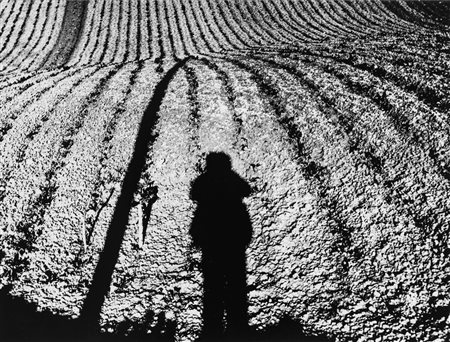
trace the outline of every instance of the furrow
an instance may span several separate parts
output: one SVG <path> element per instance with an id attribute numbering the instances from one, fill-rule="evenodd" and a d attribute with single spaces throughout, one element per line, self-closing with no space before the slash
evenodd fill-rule
<path id="1" fill-rule="evenodd" d="M 38 14 L 36 17 L 40 19 L 35 27 L 39 33 L 37 34 L 33 33 L 33 38 L 27 46 L 30 46 L 22 52 L 20 61 L 17 61 L 17 57 L 10 60 L 10 61 L 0 72 L 14 72 L 22 68 L 23 63 L 26 62 L 32 53 L 35 52 L 38 45 L 45 37 L 45 27 L 46 27 L 50 17 L 51 1 L 47 0 L 46 6 L 44 10 L 45 14 Z M 40 22 L 43 25 L 39 25 Z"/>
<path id="2" fill-rule="evenodd" d="M 94 56 L 94 60 L 98 63 L 105 63 L 106 56 L 107 52 L 110 48 L 111 41 L 115 41 L 114 36 L 111 32 L 111 26 L 113 25 L 114 3 L 116 3 L 112 1 L 108 1 L 108 9 L 105 11 L 110 14 L 107 17 L 105 25 L 107 26 L 101 30 L 106 32 L 102 36 L 103 38 L 99 44 L 98 50 L 101 50 L 95 54 L 99 55 L 96 59 Z"/>
<path id="3" fill-rule="evenodd" d="M 224 31 L 224 35 L 228 37 L 231 41 L 234 49 L 238 48 L 240 47 L 235 45 L 235 40 L 241 44 L 241 47 L 248 47 L 250 41 L 252 41 L 258 44 L 258 36 L 253 35 L 248 33 L 244 22 L 242 22 L 242 25 L 239 25 L 234 13 L 230 7 L 233 4 L 227 3 L 223 4 L 223 1 L 218 2 L 206 0 L 208 5 L 212 10 L 215 20 L 219 23 L 224 23 L 218 26 Z M 242 37 L 246 37 L 246 42 Z M 237 31 L 239 28 L 240 32 Z M 232 20 L 234 24 L 231 22 Z"/>
<path id="4" fill-rule="evenodd" d="M 231 42 L 230 37 L 225 34 L 220 24 L 221 20 L 215 20 L 215 13 L 211 8 L 209 0 L 204 0 L 200 2 L 196 2 L 201 12 L 202 18 L 213 34 L 221 49 L 223 49 L 226 47 L 231 48 L 236 47 L 236 44 Z"/>
<path id="5" fill-rule="evenodd" d="M 165 6 L 164 7 L 164 11 L 166 18 L 166 23 L 168 24 L 169 38 L 171 42 L 174 53 L 174 60 L 177 61 L 187 56 L 188 55 L 185 42 L 181 37 L 181 32 L 176 28 L 179 28 L 176 21 L 174 22 L 175 18 L 173 5 L 169 5 L 169 3 L 164 2 Z"/>
<path id="6" fill-rule="evenodd" d="M 331 81 L 324 73 L 309 65 L 309 69 L 302 62 L 293 62 L 297 74 L 302 70 L 308 70 L 308 72 L 298 74 L 309 83 L 312 88 L 316 88 L 320 95 L 342 113 L 350 116 L 354 129 L 360 130 L 363 135 L 371 138 L 366 142 L 371 145 L 374 153 L 380 160 L 382 166 L 383 184 L 391 193 L 392 200 L 406 213 L 411 217 L 414 223 L 420 230 L 421 238 L 427 241 L 437 255 L 448 252 L 448 240 L 445 236 L 446 227 L 445 218 L 450 211 L 447 199 L 441 195 L 448 192 L 448 182 L 443 181 L 443 177 L 428 155 L 400 135 L 388 117 L 368 100 L 354 94 L 350 94 L 336 82 Z M 352 99 L 349 106 L 349 101 L 341 97 L 350 95 Z M 419 195 L 426 192 L 426 196 Z M 370 123 L 377 122 L 376 126 Z"/>
<path id="7" fill-rule="evenodd" d="M 32 2 L 23 0 L 21 1 L 16 1 L 15 4 L 20 6 L 18 8 L 14 7 L 11 11 L 10 15 L 15 14 L 14 18 L 10 19 L 10 17 L 7 18 L 6 25 L 1 28 L 0 33 L 0 37 L 2 38 L 0 46 L 1 53 L 10 43 L 11 37 L 19 25 L 23 25 L 25 17 L 24 19 L 22 15 L 22 23 L 21 20 L 21 14 L 23 14 L 25 5 L 26 6 L 27 4 L 29 9 L 32 5 Z M 7 27 L 9 22 L 11 22 L 9 31 L 7 31 L 5 36 L 2 36 L 4 32 L 3 29 Z M 14 44 L 14 42 L 11 43 Z"/>
<path id="8" fill-rule="evenodd" d="M 71 59 L 82 36 L 83 30 L 85 23 L 86 12 L 88 7 L 88 1 L 69 0 L 65 4 L 64 13 L 61 25 L 56 41 L 51 51 L 46 57 L 44 63 L 40 66 L 46 69 L 50 69 L 60 67 L 66 65 Z"/>
<path id="9" fill-rule="evenodd" d="M 46 23 L 48 25 L 43 28 L 44 33 L 48 33 L 44 37 L 38 44 L 34 50 L 35 51 L 32 55 L 31 54 L 32 58 L 28 58 L 28 62 L 24 64 L 22 69 L 28 71 L 40 71 L 42 67 L 45 63 L 56 44 L 60 32 L 62 28 L 62 24 L 64 15 L 65 7 L 66 2 L 62 0 L 58 0 L 56 4 L 52 6 L 53 11 L 52 15 L 49 16 L 51 20 Z"/>
<path id="10" fill-rule="evenodd" d="M 81 65 L 86 64 L 83 60 L 87 57 L 86 50 L 90 42 L 96 38 L 90 37 L 95 27 L 95 20 L 96 14 L 98 10 L 99 5 L 97 1 L 91 1 L 87 6 L 86 12 L 86 16 L 84 22 L 84 29 L 79 41 L 73 52 L 73 56 L 70 61 L 68 65 Z M 121 11 L 118 13 L 121 14 Z M 122 3 L 122 1 L 119 2 Z"/>
<path id="11" fill-rule="evenodd" d="M 240 154 L 245 163 L 245 178 L 251 180 L 254 194 L 247 202 L 254 230 L 253 239 L 248 252 L 248 272 L 250 324 L 256 323 L 260 326 L 266 326 L 273 319 L 279 319 L 288 312 L 290 316 L 302 321 L 303 314 L 309 317 L 308 325 L 319 326 L 333 310 L 333 306 L 340 302 L 345 295 L 347 286 L 345 282 L 346 257 L 337 246 L 341 243 L 339 223 L 335 221 L 325 207 L 311 180 L 305 173 L 298 156 L 298 146 L 292 139 L 291 131 L 286 129 L 287 121 L 281 122 L 279 115 L 282 110 L 273 100 L 277 96 L 276 90 L 268 88 L 264 80 L 260 79 L 237 61 L 231 61 L 224 66 L 231 77 L 236 94 L 236 110 L 243 120 L 243 133 L 248 142 L 248 147 Z M 318 298 L 316 305 L 310 307 L 311 298 Z M 314 286 L 315 282 L 323 284 L 321 288 Z M 268 300 L 273 305 L 265 305 Z M 280 306 L 285 309 L 276 310 Z"/>
<path id="12" fill-rule="evenodd" d="M 105 27 L 108 23 L 107 18 L 105 13 L 107 6 L 106 8 L 107 3 L 112 3 L 107 0 L 103 0 L 96 3 L 100 6 L 100 10 L 98 14 L 94 13 L 96 25 L 90 31 L 89 33 L 93 39 L 89 39 L 89 42 L 86 47 L 83 51 L 83 55 L 87 60 L 87 62 L 83 64 L 91 65 L 93 64 L 95 55 L 95 51 L 99 48 L 100 43 L 101 43 L 106 32 Z"/>
<path id="13" fill-rule="evenodd" d="M 81 306 L 82 294 L 87 289 L 79 286 L 86 286 L 93 269 L 87 267 L 98 251 L 93 251 L 88 239 L 84 234 L 88 235 L 93 233 L 85 220 L 91 215 L 89 205 L 93 191 L 97 190 L 95 181 L 102 165 L 102 159 L 114 129 L 113 123 L 120 114 L 120 109 L 129 94 L 138 67 L 134 64 L 129 64 L 117 71 L 105 86 L 95 101 L 86 108 L 87 112 L 83 125 L 78 132 L 72 136 L 72 146 L 64 161 L 64 165 L 56 172 L 54 182 L 56 190 L 39 229 L 41 233 L 36 242 L 37 247 L 29 255 L 30 262 L 25 273 L 20 276 L 16 291 L 22 291 L 22 295 L 28 295 L 26 288 L 27 284 L 33 284 L 33 294 L 41 297 L 38 305 L 57 307 L 60 312 L 66 312 L 72 314 L 78 314 Z M 49 288 L 59 289 L 63 283 L 64 295 L 69 299 L 63 303 L 49 294 Z M 96 235 L 104 235 L 104 232 L 96 232 Z"/>
<path id="14" fill-rule="evenodd" d="M 188 55 L 195 55 L 200 53 L 201 49 L 199 48 L 198 41 L 195 36 L 191 27 L 193 19 L 190 17 L 182 1 L 175 1 L 174 3 L 175 9 L 174 9 L 178 25 L 178 29 L 182 38 L 183 36 L 183 42 L 187 42 L 186 50 L 188 51 Z"/>
<path id="15" fill-rule="evenodd" d="M 422 102 L 421 97 L 398 88 L 394 85 L 388 83 L 383 75 L 372 76 L 365 73 L 359 74 L 343 65 L 332 65 L 327 61 L 321 62 L 319 60 L 317 64 L 323 67 L 325 71 L 329 72 L 343 82 L 352 91 L 362 96 L 370 98 L 378 107 L 389 115 L 396 128 L 400 133 L 411 137 L 415 144 L 422 147 L 430 156 L 435 162 L 442 175 L 448 180 L 450 180 L 450 151 L 448 151 L 446 142 L 449 138 L 450 130 L 448 118 L 444 115 L 444 111 L 438 112 L 426 105 L 430 101 Z"/>
<path id="16" fill-rule="evenodd" d="M 32 142 L 35 137 L 53 114 L 57 107 L 57 104 L 71 95 L 73 90 L 82 83 L 84 78 L 90 78 L 99 68 L 93 68 L 93 69 L 67 76 L 63 79 L 55 82 L 53 86 L 44 93 L 29 106 L 23 109 L 23 113 L 11 124 L 11 128 L 8 132 L 2 139 L 0 144 L 1 148 L 0 159 L 0 183 L 2 186 L 0 193 L 0 198 L 4 198 L 4 187 L 9 181 L 13 171 L 24 161 L 26 149 Z"/>
<path id="17" fill-rule="evenodd" d="M 34 85 L 30 84 L 20 90 L 20 94 L 13 94 L 6 92 L 7 96 L 5 100 L 4 106 L 0 111 L 4 115 L 0 115 L 0 142 L 13 126 L 14 122 L 22 113 L 24 109 L 35 101 L 39 99 L 49 91 L 61 80 L 69 76 L 73 75 L 78 71 L 73 69 L 69 71 L 57 74 L 51 78 L 45 79 Z"/>
<path id="18" fill-rule="evenodd" d="M 33 5 L 37 3 L 30 3 L 27 10 L 25 14 L 25 18 L 35 18 L 31 23 L 24 20 L 20 26 L 17 32 L 13 38 L 13 43 L 8 50 L 8 48 L 1 50 L 0 59 L 0 69 L 3 70 L 8 66 L 8 58 L 12 57 L 17 59 L 21 51 L 29 45 L 30 37 L 35 29 L 36 24 L 39 18 L 39 13 L 43 2 L 39 2 L 34 8 L 34 12 L 32 14 Z M 18 44 L 21 48 L 16 48 Z"/>
<path id="19" fill-rule="evenodd" d="M 29 264 L 29 253 L 36 248 L 35 243 L 42 232 L 41 227 L 48 209 L 52 204 L 57 189 L 56 180 L 59 172 L 65 165 L 73 143 L 73 138 L 82 126 L 89 107 L 94 104 L 97 97 L 101 92 L 109 78 L 118 70 L 110 68 L 101 71 L 86 82 L 84 89 L 69 100 L 58 103 L 58 108 L 46 123 L 45 129 L 41 130 L 34 140 L 34 144 L 27 149 L 24 159 L 27 163 L 21 163 L 19 168 L 15 169 L 5 189 L 5 195 L 1 204 L 4 227 L 2 237 L 2 242 L 11 248 L 6 248 L 7 253 L 2 259 L 4 276 L 10 280 L 17 280 L 18 275 L 26 269 Z"/>
<path id="20" fill-rule="evenodd" d="M 135 206 L 131 210 L 128 227 L 123 240 L 118 260 L 112 279 L 112 287 L 101 314 L 106 315 L 114 322 L 121 323 L 128 319 L 133 320 L 135 309 L 142 315 L 151 312 L 154 318 L 170 310 L 177 325 L 177 334 L 186 334 L 186 329 L 199 329 L 191 325 L 190 313 L 201 305 L 199 272 L 188 272 L 187 253 L 189 246 L 189 239 L 187 231 L 193 206 L 188 197 L 190 182 L 195 176 L 195 165 L 198 154 L 193 142 L 196 132 L 191 126 L 191 106 L 188 96 L 188 83 L 183 72 L 178 72 L 168 86 L 158 112 L 151 139 L 147 147 L 146 158 L 137 191 L 134 195 Z M 144 230 L 140 226 L 143 222 L 139 220 L 138 209 L 141 204 L 143 209 L 151 203 L 150 217 Z M 147 295 L 141 298 L 127 299 L 121 294 L 141 288 Z M 139 247 L 139 239 L 143 231 L 146 232 L 143 244 Z M 189 285 L 190 291 L 182 292 L 178 289 Z M 199 323 L 199 316 L 195 321 Z"/>

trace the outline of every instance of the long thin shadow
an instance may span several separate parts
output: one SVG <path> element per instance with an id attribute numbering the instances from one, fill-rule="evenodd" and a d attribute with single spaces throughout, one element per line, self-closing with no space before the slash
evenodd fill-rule
<path id="1" fill-rule="evenodd" d="M 122 187 L 107 234 L 104 248 L 100 255 L 100 258 L 95 270 L 92 283 L 80 314 L 80 321 L 91 331 L 96 329 L 104 300 L 109 290 L 114 269 L 118 259 L 120 249 L 128 221 L 128 218 L 134 195 L 144 166 L 149 144 L 155 140 L 156 136 L 152 131 L 157 121 L 159 109 L 168 87 L 171 80 L 179 69 L 185 65 L 189 58 L 185 58 L 175 64 L 155 87 L 154 94 L 144 113 L 134 147 L 134 152 L 123 181 Z"/>
<path id="2" fill-rule="evenodd" d="M 251 239 L 252 233 L 251 221 L 242 199 L 250 195 L 251 189 L 249 184 L 231 169 L 231 161 L 229 156 L 223 153 L 213 152 L 206 157 L 206 171 L 193 182 L 191 189 L 191 199 L 197 202 L 197 206 L 190 230 L 194 245 L 202 250 L 202 270 L 204 279 L 203 314 L 203 328 L 202 335 L 206 340 L 217 339 L 227 336 L 240 339 L 248 333 L 248 312 L 246 274 L 246 259 L 245 250 Z"/>

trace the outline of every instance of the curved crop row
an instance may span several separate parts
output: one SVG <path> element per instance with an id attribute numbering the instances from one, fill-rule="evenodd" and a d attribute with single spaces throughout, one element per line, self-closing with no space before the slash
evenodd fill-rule
<path id="1" fill-rule="evenodd" d="M 251 186 L 252 192 L 243 202 L 252 222 L 253 236 L 245 259 L 250 330 L 258 330 L 275 325 L 285 316 L 309 330 L 333 335 L 339 340 L 438 340 L 448 335 L 450 227 L 450 125 L 447 115 L 449 105 L 449 30 L 445 14 L 450 5 L 427 2 L 322 0 L 194 0 L 0 1 L 0 286 L 12 284 L 14 293 L 37 303 L 39 308 L 94 321 L 104 329 L 145 335 L 163 325 L 175 334 L 175 340 L 192 341 L 202 333 L 202 252 L 193 246 L 189 228 L 198 211 L 190 193 L 193 182 L 205 170 L 208 154 L 219 151 L 230 155 L 234 171 Z"/>
<path id="2" fill-rule="evenodd" d="M 223 1 L 213 2 L 209 0 L 171 1 L 160 0 L 154 2 L 148 0 L 87 2 L 71 0 L 65 6 L 61 0 L 56 3 L 45 2 L 33 3 L 28 1 L 16 2 L 3 12 L 5 23 L 0 30 L 3 46 L 0 52 L 0 62 L 5 72 L 34 69 L 40 64 L 31 57 L 39 54 L 39 61 L 49 67 L 64 65 L 107 63 L 141 59 L 143 55 L 147 58 L 176 56 L 180 58 L 197 54 L 210 54 L 225 50 L 231 51 L 249 47 L 258 48 L 300 45 L 309 42 L 318 43 L 331 40 L 360 39 L 370 34 L 381 35 L 386 34 L 391 30 L 408 32 L 412 30 L 431 33 L 436 32 L 430 22 L 422 20 L 426 15 L 436 18 L 441 17 L 439 9 L 445 10 L 445 5 L 408 4 L 401 1 L 348 2 L 344 0 L 333 2 L 322 0 L 315 1 L 269 0 L 258 1 L 248 0 L 232 3 Z M 160 41 L 173 42 L 162 51 Z M 23 20 L 32 13 L 33 21 Z M 19 55 L 19 61 L 11 56 Z M 154 45 L 159 45 L 159 54 Z M 191 47 L 183 46 L 188 42 Z M 65 15 L 61 21 L 63 11 Z M 160 32 L 159 38 L 156 31 Z"/>

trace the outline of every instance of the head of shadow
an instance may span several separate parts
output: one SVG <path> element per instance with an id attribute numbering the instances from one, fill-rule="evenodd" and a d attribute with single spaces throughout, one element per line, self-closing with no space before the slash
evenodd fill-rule
<path id="1" fill-rule="evenodd" d="M 232 169 L 231 159 L 227 154 L 220 152 L 212 152 L 207 155 L 205 171 L 193 181 L 190 194 L 191 198 L 197 205 L 190 229 L 190 233 L 194 246 L 202 250 L 202 258 L 201 267 L 204 279 L 203 290 L 203 327 L 202 336 L 208 340 L 228 335 L 244 335 L 248 329 L 246 270 L 246 262 L 245 251 L 251 239 L 252 233 L 252 227 L 249 215 L 242 199 L 250 195 L 251 191 L 250 185 Z"/>

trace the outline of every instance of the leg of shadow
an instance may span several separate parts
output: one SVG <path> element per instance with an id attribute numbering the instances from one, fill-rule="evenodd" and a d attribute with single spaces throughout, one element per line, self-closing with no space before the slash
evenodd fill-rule
<path id="1" fill-rule="evenodd" d="M 204 280 L 203 313 L 203 336 L 211 339 L 214 338 L 218 338 L 223 335 L 224 331 L 223 327 L 224 307 L 225 278 L 222 271 L 223 263 L 221 259 L 215 251 L 205 249 L 207 250 L 203 250 L 202 259 L 202 268 Z"/>
<path id="2" fill-rule="evenodd" d="M 239 336 L 244 337 L 248 331 L 248 306 L 247 295 L 246 272 L 246 257 L 244 248 L 236 248 L 224 265 L 225 276 L 227 280 L 225 298 L 225 306 L 227 314 L 227 332 L 229 336 Z"/>

